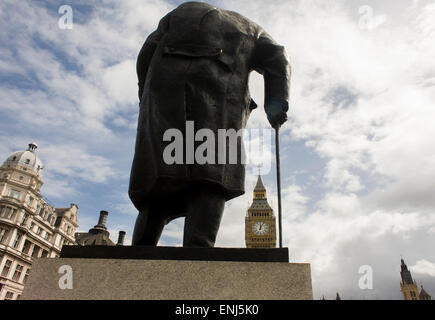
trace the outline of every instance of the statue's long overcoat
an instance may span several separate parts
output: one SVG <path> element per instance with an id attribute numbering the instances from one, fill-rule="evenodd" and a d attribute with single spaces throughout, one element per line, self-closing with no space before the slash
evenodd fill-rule
<path id="1" fill-rule="evenodd" d="M 250 72 L 254 70 L 262 74 L 265 80 L 265 108 L 268 108 L 268 99 L 275 98 L 288 101 L 290 78 L 290 66 L 283 47 L 279 45 L 260 27 L 237 13 L 218 9 L 205 3 L 189 2 L 183 4 L 164 17 L 160 22 L 157 30 L 148 37 L 138 57 L 137 68 L 139 83 L 140 110 L 136 146 L 130 181 L 129 195 L 135 205 L 139 210 L 148 198 L 168 192 L 181 190 L 194 181 L 208 182 L 222 189 L 228 200 L 244 193 L 245 168 L 243 164 L 183 164 L 167 165 L 163 158 L 164 149 L 171 143 L 162 141 L 165 131 L 169 129 L 178 129 L 185 135 L 186 121 L 194 121 L 195 129 L 209 128 L 217 134 L 218 129 L 233 129 L 238 130 L 245 127 L 250 113 L 256 106 L 249 93 L 248 82 Z"/>

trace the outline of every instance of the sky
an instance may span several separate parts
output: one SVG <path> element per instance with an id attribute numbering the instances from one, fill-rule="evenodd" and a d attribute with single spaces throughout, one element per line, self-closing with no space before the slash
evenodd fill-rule
<path id="1" fill-rule="evenodd" d="M 334 299 L 337 290 L 343 299 L 400 299 L 400 258 L 404 258 L 418 284 L 423 283 L 425 290 L 435 297 L 435 145 L 433 141 L 435 112 L 435 1 L 392 1 L 329 1 L 265 0 L 233 1 L 208 1 L 219 8 L 236 11 L 259 24 L 279 43 L 285 46 L 292 66 L 289 120 L 281 129 L 281 164 L 283 204 L 283 244 L 290 249 L 290 262 L 311 264 L 314 298 Z M 41 193 L 57 207 L 67 207 L 71 202 L 79 205 L 79 231 L 86 231 L 96 224 L 100 210 L 109 210 L 108 227 L 114 242 L 120 229 L 126 231 L 129 243 L 137 213 L 127 194 L 138 116 L 137 79 L 135 68 L 138 53 L 146 38 L 157 26 L 160 18 L 184 1 L 147 0 L 53 1 L 24 1 L 2 0 L 0 4 L 0 162 L 14 151 L 23 150 L 33 140 L 39 145 L 37 152 L 44 164 L 44 185 Z M 244 219 L 256 180 L 257 167 L 249 165 L 247 169 L 246 194 L 227 203 L 216 247 L 244 247 Z M 250 80 L 251 94 L 260 107 L 251 114 L 248 128 L 269 128 L 263 106 L 263 84 L 261 76 L 253 73 Z M 167 225 L 159 245 L 178 246 L 182 244 L 183 218 Z M 271 205 L 277 213 L 276 173 L 273 168 L 263 176 Z M 65 27 L 63 4 L 72 8 L 72 30 Z M 372 286 L 360 287 L 363 270 L 370 270 Z"/>

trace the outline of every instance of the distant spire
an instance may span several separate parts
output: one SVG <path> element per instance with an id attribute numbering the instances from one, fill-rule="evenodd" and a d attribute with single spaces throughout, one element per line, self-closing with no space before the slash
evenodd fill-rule
<path id="1" fill-rule="evenodd" d="M 407 271 L 408 269 L 406 264 L 403 258 L 401 258 L 401 271 Z"/>
<path id="2" fill-rule="evenodd" d="M 262 181 L 261 176 L 260 174 L 258 177 L 257 183 L 254 189 L 254 191 L 264 191 L 266 190 Z"/>
<path id="3" fill-rule="evenodd" d="M 268 202 L 267 203 L 266 189 L 263 183 L 260 175 L 259 174 L 258 179 L 256 185 L 254 189 L 254 198 L 252 204 L 249 208 L 248 210 L 260 210 L 258 209 L 264 210 L 264 209 L 273 211 Z"/>
<path id="4" fill-rule="evenodd" d="M 411 273 L 408 269 L 407 265 L 406 265 L 404 260 L 402 257 L 401 262 L 401 272 L 400 272 L 403 284 L 414 284 L 414 282 L 412 278 Z"/>
<path id="5" fill-rule="evenodd" d="M 432 298 L 424 289 L 422 283 L 421 286 L 421 290 L 419 295 L 419 299 L 422 300 L 432 300 Z"/>

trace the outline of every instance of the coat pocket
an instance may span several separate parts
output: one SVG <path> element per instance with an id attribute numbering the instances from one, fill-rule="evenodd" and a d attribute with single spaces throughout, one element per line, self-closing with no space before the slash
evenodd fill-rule
<path id="1" fill-rule="evenodd" d="M 217 57 L 221 55 L 223 51 L 221 48 L 215 47 L 195 45 L 185 44 L 178 44 L 174 45 L 168 45 L 164 46 L 163 51 L 163 55 L 178 55 L 190 57 Z"/>
<path id="2" fill-rule="evenodd" d="M 196 45 L 186 44 L 175 44 L 173 45 L 165 45 L 163 48 L 163 55 L 183 56 L 187 57 L 198 58 L 213 58 L 224 66 L 229 71 L 233 74 L 234 68 L 234 60 L 230 57 L 224 53 L 223 49 L 217 47 Z"/>

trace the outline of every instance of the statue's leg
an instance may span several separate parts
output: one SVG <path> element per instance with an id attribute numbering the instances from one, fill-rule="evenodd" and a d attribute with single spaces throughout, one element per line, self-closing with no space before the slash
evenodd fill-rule
<path id="1" fill-rule="evenodd" d="M 138 216 L 136 222 L 133 235 L 132 245 L 141 246 L 156 246 L 158 243 L 162 233 L 164 227 L 166 223 L 166 219 L 160 213 L 150 209 L 151 208 L 147 208 L 140 211 Z"/>
<path id="2" fill-rule="evenodd" d="M 183 245 L 185 247 L 214 247 L 215 242 L 224 210 L 225 206 L 225 197 L 218 192 L 207 190 L 202 190 L 200 191 L 195 191 L 190 194 L 187 209 L 187 213 L 185 221 Z"/>

